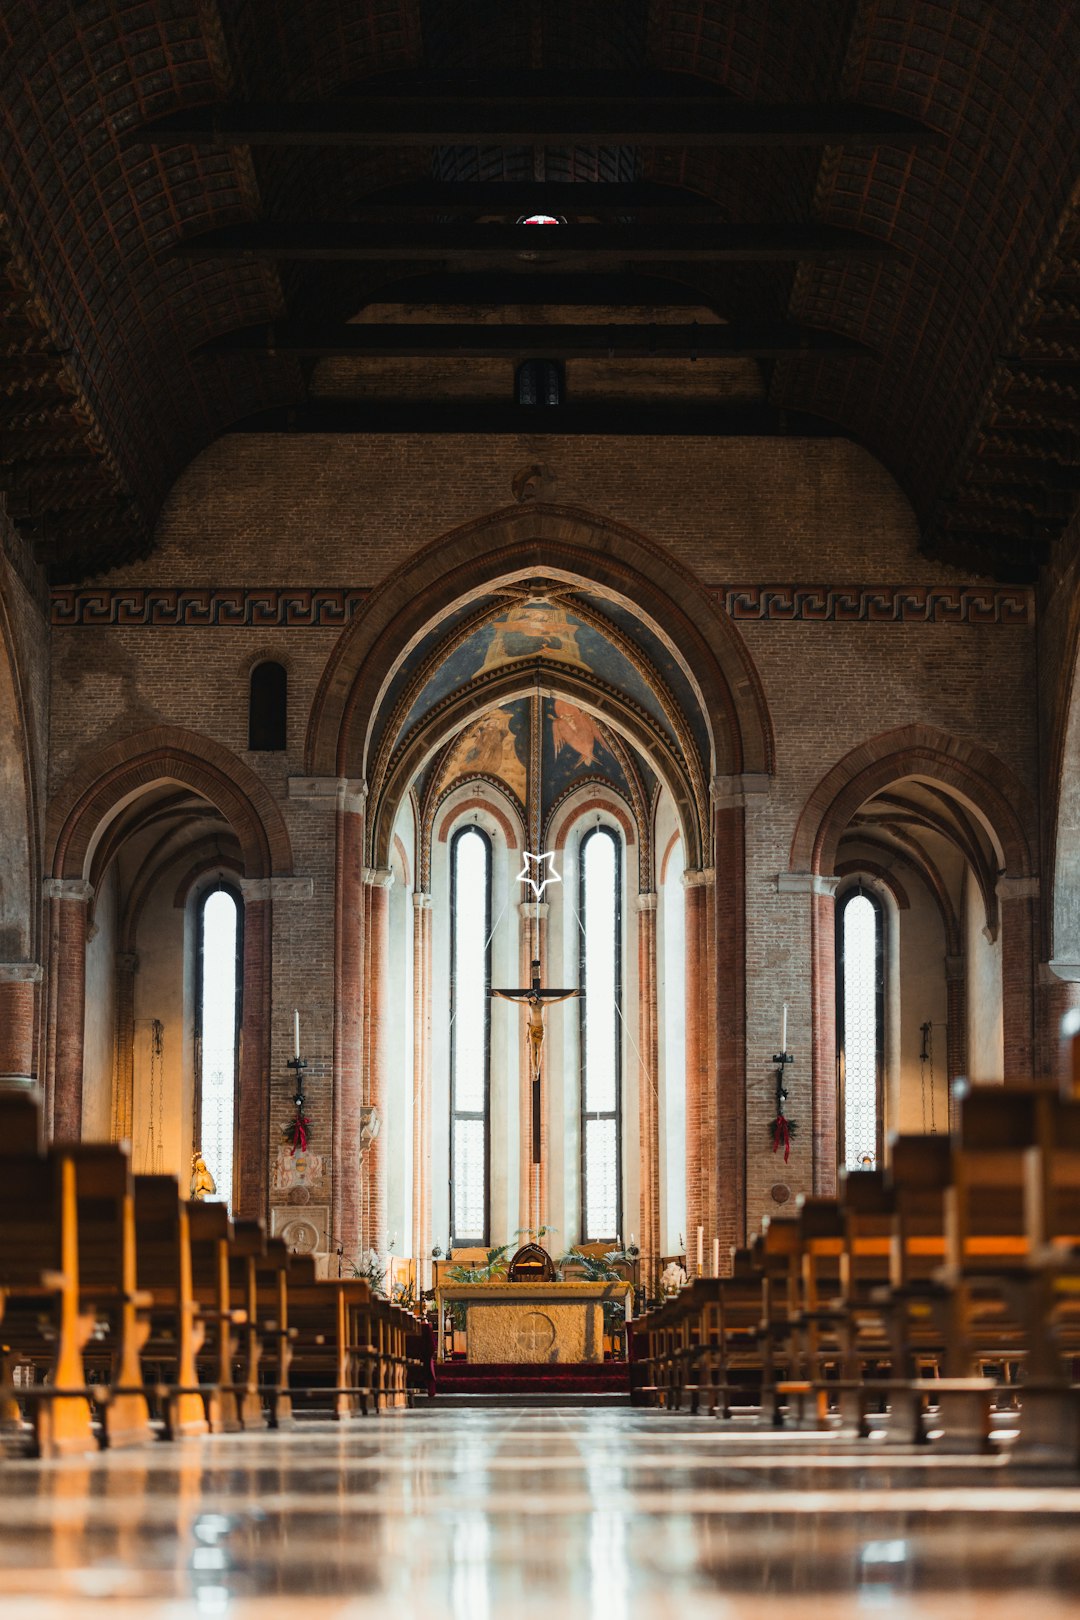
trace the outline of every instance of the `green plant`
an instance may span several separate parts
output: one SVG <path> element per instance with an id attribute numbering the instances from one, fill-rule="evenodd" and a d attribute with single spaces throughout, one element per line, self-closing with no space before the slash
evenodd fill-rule
<path id="1" fill-rule="evenodd" d="M 589 1255 L 579 1249 L 575 1248 L 562 1255 L 557 1263 L 559 1267 L 569 1264 L 573 1264 L 584 1272 L 588 1281 L 616 1281 L 625 1280 L 624 1274 L 618 1267 L 631 1265 L 636 1256 L 625 1250 L 617 1249 L 610 1251 L 601 1257 Z"/>
<path id="2" fill-rule="evenodd" d="M 381 1298 L 386 1298 L 386 1262 L 381 1260 L 376 1250 L 370 1249 L 351 1262 L 351 1272 L 353 1277 L 366 1281 L 374 1294 Z"/>
<path id="3" fill-rule="evenodd" d="M 482 1265 L 471 1267 L 460 1265 L 449 1267 L 445 1274 L 448 1279 L 455 1282 L 470 1284 L 490 1282 L 506 1272 L 507 1262 L 506 1257 L 509 1251 L 510 1244 L 487 1250 L 487 1259 Z"/>

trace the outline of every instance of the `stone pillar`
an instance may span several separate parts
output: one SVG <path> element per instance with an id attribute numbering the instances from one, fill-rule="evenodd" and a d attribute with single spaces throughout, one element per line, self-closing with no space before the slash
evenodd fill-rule
<path id="1" fill-rule="evenodd" d="M 962 955 L 945 957 L 947 1009 L 946 1094 L 945 1100 L 935 1099 L 934 1120 L 938 1131 L 950 1130 L 959 1123 L 959 1103 L 954 1094 L 956 1080 L 967 1073 L 967 971 L 966 958 Z"/>
<path id="2" fill-rule="evenodd" d="M 418 890 L 413 892 L 413 1011 L 414 1033 L 413 1094 L 413 1151 L 412 1239 L 418 1289 L 426 1285 L 426 1267 L 431 1246 L 430 1088 L 431 1084 L 432 898 L 430 893 Z"/>
<path id="3" fill-rule="evenodd" d="M 70 1141 L 80 1140 L 82 1128 L 83 1076 L 88 906 L 93 893 L 91 885 L 80 879 L 49 878 L 43 884 L 43 896 L 48 901 L 49 999 L 46 1039 L 46 1131 L 51 1138 Z"/>
<path id="4" fill-rule="evenodd" d="M 374 1110 L 381 1123 L 384 1113 L 383 1101 L 387 1084 L 387 1041 L 390 1018 L 405 1016 L 405 1007 L 394 997 L 389 979 L 390 942 L 389 937 L 389 890 L 394 880 L 392 870 L 367 868 L 364 872 L 366 903 L 365 1056 L 361 1106 Z M 371 1139 L 364 1154 L 361 1169 L 361 1249 L 374 1248 L 381 1253 L 385 1247 L 385 1191 L 381 1138 L 376 1135 Z"/>
<path id="5" fill-rule="evenodd" d="M 715 1086 L 710 1054 L 710 1004 L 714 999 L 714 985 L 710 973 L 710 925 L 709 902 L 714 876 L 713 870 L 689 869 L 682 874 L 685 893 L 686 1015 L 685 1047 L 686 1101 L 687 1254 L 691 1273 L 696 1262 L 696 1230 L 701 1224 L 706 1248 L 716 1217 L 712 1195 L 715 1178 Z"/>
<path id="6" fill-rule="evenodd" d="M 721 1273 L 730 1270 L 730 1249 L 746 1243 L 747 1124 L 746 1119 L 746 807 L 768 791 L 769 777 L 750 773 L 712 779 L 715 872 L 714 907 L 716 1010 L 717 1190 L 715 1236 L 719 1239 Z"/>
<path id="7" fill-rule="evenodd" d="M 132 1141 L 134 1117 L 135 976 L 139 965 L 137 953 L 121 952 L 116 955 L 116 1001 L 113 1094 L 111 1114 L 111 1134 L 114 1141 Z"/>
<path id="8" fill-rule="evenodd" d="M 1048 1078 L 1055 1080 L 1074 1097 L 1080 1097 L 1080 963 L 1054 960 L 1039 967 L 1041 1025 L 1044 1033 L 1044 1069 Z"/>
<path id="9" fill-rule="evenodd" d="M 37 1000 L 42 977 L 41 966 L 30 962 L 0 963 L 0 1090 L 36 1091 L 35 1035 L 37 1015 Z"/>
<path id="10" fill-rule="evenodd" d="M 640 1227 L 641 1273 L 652 1293 L 657 1283 L 660 1246 L 659 1102 L 658 1098 L 659 1044 L 657 963 L 657 893 L 644 891 L 637 896 L 638 920 L 638 970 L 639 1016 L 638 1025 L 639 1073 Z M 624 1214 L 624 1229 L 630 1223 Z M 622 1240 L 629 1241 L 625 1229 Z"/>
<path id="11" fill-rule="evenodd" d="M 1037 877 L 999 877 L 996 890 L 999 901 L 1002 948 L 1002 973 L 1004 1076 L 1007 1081 L 1033 1081 L 1036 1077 L 1036 1041 L 1034 991 L 1039 883 Z"/>
<path id="12" fill-rule="evenodd" d="M 268 1218 L 268 1177 L 272 947 L 272 891 L 270 879 L 241 879 L 239 887 L 244 901 L 240 1045 L 238 1057 L 238 1101 L 235 1131 L 235 1172 L 233 1204 L 235 1215 L 248 1219 Z"/>
<path id="13" fill-rule="evenodd" d="M 340 1246 L 349 1261 L 359 1253 L 360 1229 L 360 1145 L 364 995 L 363 955 L 366 896 L 363 853 L 365 788 L 351 792 L 343 781 L 338 796 L 336 816 L 335 932 L 332 1213 L 331 1249 Z"/>
<path id="14" fill-rule="evenodd" d="M 818 874 L 789 872 L 778 875 L 779 893 L 807 893 L 810 897 L 812 1016 L 810 1129 L 813 1195 L 835 1196 L 837 1173 L 837 1077 L 835 896 L 840 878 Z M 795 1089 L 790 1112 L 801 1129 L 793 1147 L 792 1160 L 806 1142 L 805 1107 L 794 1100 L 804 1095 L 795 1074 L 788 1072 Z"/>

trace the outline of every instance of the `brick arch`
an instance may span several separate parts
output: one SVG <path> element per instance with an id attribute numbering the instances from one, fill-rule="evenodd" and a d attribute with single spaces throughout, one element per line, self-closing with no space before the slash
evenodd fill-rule
<path id="1" fill-rule="evenodd" d="M 535 575 L 575 581 L 619 599 L 636 611 L 682 656 L 699 691 L 715 757 L 703 765 L 719 772 L 770 772 L 773 767 L 773 736 L 763 687 L 740 634 L 698 580 L 662 549 L 630 529 L 579 510 L 545 505 L 504 510 L 456 529 L 421 549 L 375 591 L 356 620 L 344 631 L 330 659 L 313 702 L 306 743 L 305 770 L 312 775 L 365 775 L 372 722 L 400 654 L 455 604 L 489 593 L 498 582 Z"/>
<path id="2" fill-rule="evenodd" d="M 50 873 L 56 878 L 83 878 L 93 840 L 103 821 L 121 801 L 162 778 L 177 780 L 209 799 L 232 828 L 240 844 L 246 878 L 278 876 L 292 872 L 291 842 L 279 808 L 261 780 L 231 752 L 208 737 L 176 727 L 162 725 L 112 743 L 77 769 L 52 801 L 47 814 L 46 849 L 52 851 Z"/>
<path id="3" fill-rule="evenodd" d="M 1006 764 L 977 743 L 961 740 L 920 723 L 879 735 L 849 752 L 821 778 L 804 805 L 792 842 L 789 863 L 791 871 L 833 875 L 839 842 L 856 811 L 865 801 L 901 777 L 924 775 L 956 790 L 982 813 L 998 840 L 1009 877 L 1029 877 L 1035 874 L 1034 851 L 1037 847 L 1037 820 L 1027 792 Z"/>
<path id="4" fill-rule="evenodd" d="M 595 811 L 603 811 L 612 817 L 623 830 L 627 848 L 633 847 L 637 842 L 633 820 L 627 808 L 613 788 L 608 796 L 594 796 L 573 807 L 562 815 L 555 840 L 555 848 L 558 853 L 563 850 L 571 831 L 581 819 Z"/>

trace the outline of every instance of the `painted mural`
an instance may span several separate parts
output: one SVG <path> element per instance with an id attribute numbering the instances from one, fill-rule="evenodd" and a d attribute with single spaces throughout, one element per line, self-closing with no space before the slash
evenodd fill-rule
<path id="1" fill-rule="evenodd" d="M 605 777 L 628 800 L 630 796 L 625 774 L 610 746 L 603 727 L 595 717 L 562 698 L 545 698 L 544 703 L 544 723 L 542 748 L 543 810 L 545 818 L 553 805 L 583 777 Z"/>
<path id="2" fill-rule="evenodd" d="M 416 723 L 433 705 L 480 674 L 520 660 L 539 657 L 588 672 L 627 695 L 671 733 L 660 704 L 650 685 L 627 656 L 600 632 L 579 618 L 562 602 L 545 599 L 523 599 L 511 603 L 462 642 L 440 663 L 414 704 L 406 721 L 406 729 Z"/>
<path id="3" fill-rule="evenodd" d="M 520 700 L 512 705 L 486 712 L 454 741 L 440 771 L 440 786 L 461 777 L 474 774 L 495 777 L 505 782 L 524 807 L 527 797 L 527 778 L 529 710 L 529 700 Z"/>

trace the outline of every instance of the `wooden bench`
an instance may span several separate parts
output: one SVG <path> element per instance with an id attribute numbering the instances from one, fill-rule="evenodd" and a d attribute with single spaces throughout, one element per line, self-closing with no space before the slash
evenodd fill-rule
<path id="1" fill-rule="evenodd" d="M 207 1433 L 206 1390 L 198 1384 L 197 1359 L 207 1328 L 193 1290 L 189 1210 L 174 1176 L 138 1175 L 134 1178 L 137 1284 L 150 1295 L 149 1332 L 143 1348 L 144 1369 L 151 1369 L 167 1438 Z"/>

